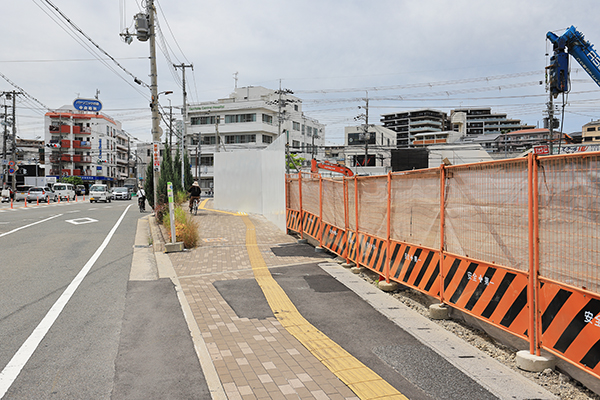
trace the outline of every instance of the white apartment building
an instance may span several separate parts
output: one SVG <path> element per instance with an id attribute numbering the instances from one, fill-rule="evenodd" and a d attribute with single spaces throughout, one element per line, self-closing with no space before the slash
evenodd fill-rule
<path id="1" fill-rule="evenodd" d="M 192 175 L 201 179 L 200 183 L 204 192 L 212 192 L 214 173 L 214 153 L 221 151 L 261 150 L 267 147 L 280 135 L 286 136 L 290 151 L 309 160 L 318 148 L 322 149 L 325 143 L 325 126 L 302 112 L 302 100 L 287 91 L 277 91 L 258 86 L 236 88 L 229 97 L 210 102 L 188 105 L 188 126 L 185 144 L 189 155 Z"/>
<path id="2" fill-rule="evenodd" d="M 111 186 L 122 186 L 125 179 L 129 177 L 129 136 L 122 131 L 121 123 L 104 114 L 97 112 L 79 111 L 70 106 L 66 106 L 45 114 L 45 135 L 46 149 L 45 154 L 46 176 L 58 178 L 68 176 L 80 176 L 85 183 L 105 183 Z"/>

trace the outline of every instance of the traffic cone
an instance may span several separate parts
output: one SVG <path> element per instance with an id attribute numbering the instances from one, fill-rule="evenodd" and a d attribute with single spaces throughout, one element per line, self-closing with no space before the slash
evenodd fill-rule
<path id="1" fill-rule="evenodd" d="M 11 197 L 11 209 L 13 209 L 13 200 Z"/>
<path id="2" fill-rule="evenodd" d="M 26 209 L 27 205 L 27 200 L 25 197 L 24 202 L 24 206 Z"/>
<path id="3" fill-rule="evenodd" d="M 48 206 L 50 203 L 50 199 L 48 195 L 47 200 Z"/>
<path id="4" fill-rule="evenodd" d="M 39 206 L 39 197 L 37 197 L 37 204 L 35 205 Z"/>

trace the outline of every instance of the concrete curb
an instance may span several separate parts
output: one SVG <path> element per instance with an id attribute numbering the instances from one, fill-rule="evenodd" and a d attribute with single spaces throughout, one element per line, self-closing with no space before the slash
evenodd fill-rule
<path id="1" fill-rule="evenodd" d="M 149 222 L 151 233 L 155 247 L 154 255 L 156 259 L 159 278 L 170 278 L 175 286 L 179 301 L 181 305 L 184 316 L 189 328 L 193 344 L 209 389 L 211 394 L 211 398 L 215 400 L 227 400 L 227 396 L 224 390 L 217 372 L 215 368 L 201 332 L 196 322 L 191 309 L 172 264 L 167 254 L 162 251 L 157 251 L 156 248 L 161 246 L 156 246 L 157 241 L 161 241 L 160 234 L 154 216 L 149 216 Z"/>
<path id="2" fill-rule="evenodd" d="M 373 286 L 337 264 L 331 263 L 321 263 L 320 267 L 363 299 L 373 307 L 426 346 L 430 348 L 468 376 L 499 398 L 509 400 L 525 400 L 530 399 L 551 400 L 559 400 L 556 396 L 509 368 L 505 366 L 428 319 L 407 307 L 386 293 L 373 290 Z"/>

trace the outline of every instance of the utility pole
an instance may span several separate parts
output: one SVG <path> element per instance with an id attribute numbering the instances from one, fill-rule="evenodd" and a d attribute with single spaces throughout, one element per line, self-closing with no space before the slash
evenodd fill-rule
<path id="1" fill-rule="evenodd" d="M 13 91 L 12 94 L 12 144 L 13 142 L 11 159 L 15 164 L 15 172 L 12 176 L 12 185 L 13 193 L 16 189 L 16 132 L 16 98 L 17 92 Z"/>
<path id="2" fill-rule="evenodd" d="M 353 119 L 358 120 L 364 119 L 365 123 L 363 125 L 363 137 L 365 141 L 365 155 L 364 159 L 363 166 L 367 166 L 368 160 L 368 146 L 370 138 L 370 134 L 369 129 L 370 128 L 369 121 L 369 103 L 368 92 L 366 92 L 365 106 L 360 106 L 357 108 L 365 108 L 365 113 L 358 116 Z"/>
<path id="3" fill-rule="evenodd" d="M 8 118 L 7 112 L 8 106 L 5 104 L 3 105 L 4 109 L 4 119 L 3 146 L 3 161 L 5 164 L 7 156 L 7 147 L 6 149 L 7 144 L 8 130 L 7 132 Z M 6 173 L 8 170 L 4 164 L 3 166 L 3 184 L 7 182 L 7 178 Z"/>
<path id="4" fill-rule="evenodd" d="M 288 95 L 293 94 L 293 91 L 286 89 L 281 89 L 281 81 L 280 79 L 279 88 L 275 93 L 279 96 L 277 100 L 267 102 L 267 104 L 273 105 L 273 104 L 277 103 L 278 107 L 278 137 L 280 137 L 282 133 L 282 123 L 285 119 L 284 115 L 286 111 L 284 108 L 290 103 L 295 103 L 300 101 L 283 98 L 283 94 Z M 289 160 L 290 156 L 289 145 L 289 129 L 286 132 L 286 173 L 289 174 Z"/>
<path id="5" fill-rule="evenodd" d="M 554 113 L 553 96 L 551 91 L 550 93 L 547 114 L 548 112 L 547 122 L 549 133 L 549 147 L 550 155 L 554 154 L 553 153 L 553 140 L 554 118 Z"/>
<path id="6" fill-rule="evenodd" d="M 187 94 L 186 89 L 185 68 L 191 68 L 193 71 L 193 64 L 187 65 L 183 63 L 179 65 L 172 65 L 176 68 L 182 68 L 183 98 L 183 111 L 182 109 L 183 117 L 183 134 L 181 142 L 181 185 L 185 190 L 184 177 L 184 153 L 185 149 L 184 144 L 185 139 L 187 136 Z"/>

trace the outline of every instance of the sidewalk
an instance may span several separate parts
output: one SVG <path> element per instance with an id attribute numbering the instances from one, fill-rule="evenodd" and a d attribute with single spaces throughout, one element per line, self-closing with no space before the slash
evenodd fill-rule
<path id="1" fill-rule="evenodd" d="M 428 338 L 419 340 L 439 353 L 448 347 L 454 348 L 442 355 L 461 373 L 465 373 L 495 397 L 553 399 L 552 395 L 518 375 L 507 371 L 475 351 L 468 356 L 470 365 L 464 366 L 465 349 L 459 340 L 442 333 L 434 335 L 435 324 L 427 325 L 427 321 L 416 321 L 412 315 L 406 315 L 398 304 L 389 304 L 391 297 L 381 293 L 373 293 L 372 287 L 352 277 L 351 273 L 334 264 L 331 257 L 321 253 L 289 251 L 297 241 L 280 231 L 262 216 L 248 216 L 203 209 L 198 212 L 201 240 L 197 249 L 165 255 L 162 234 L 151 220 L 154 250 L 160 276 L 170 276 L 181 290 L 179 297 L 213 399 L 362 399 L 371 398 L 402 399 L 406 397 L 305 320 L 269 272 L 272 267 L 288 267 L 316 263 L 374 307 L 388 310 L 383 314 L 391 321 L 404 321 L 409 327 L 404 329 L 416 336 L 425 332 Z M 223 296 L 227 282 L 237 282 L 234 289 L 241 284 L 251 289 L 257 282 L 264 295 L 262 302 L 234 304 L 233 296 Z M 264 312 L 260 303 L 268 303 L 272 309 Z M 238 316 L 245 306 L 245 317 Z"/>

